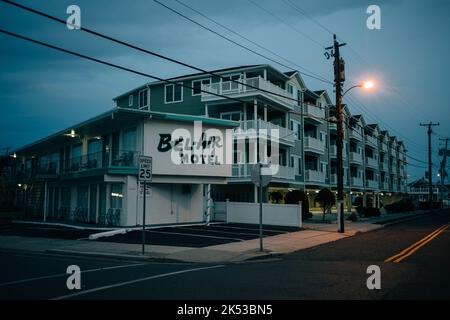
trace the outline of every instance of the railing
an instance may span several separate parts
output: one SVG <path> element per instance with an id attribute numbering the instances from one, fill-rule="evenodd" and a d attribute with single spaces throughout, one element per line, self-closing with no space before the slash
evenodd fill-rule
<path id="1" fill-rule="evenodd" d="M 36 172 L 37 174 L 46 175 L 56 175 L 58 172 L 58 163 L 55 161 L 42 161 L 37 164 Z"/>
<path id="2" fill-rule="evenodd" d="M 325 181 L 325 173 L 323 172 L 318 171 L 314 170 L 305 170 L 305 182 L 311 182 L 324 183 Z"/>
<path id="3" fill-rule="evenodd" d="M 283 89 L 260 77 L 252 77 L 254 78 L 240 79 L 237 81 L 247 84 L 245 85 L 239 84 L 233 81 L 225 81 L 209 84 L 202 84 L 202 91 L 207 91 L 202 93 L 201 98 L 203 102 L 210 101 L 220 100 L 225 98 L 214 95 L 214 94 L 231 96 L 234 95 L 244 95 L 248 93 L 254 94 L 256 92 L 270 98 L 270 99 L 287 106 L 292 107 L 297 104 L 292 94 Z M 270 92 L 270 93 L 258 91 L 258 88 Z"/>
<path id="4" fill-rule="evenodd" d="M 350 160 L 354 162 L 361 163 L 362 165 L 362 155 L 358 153 L 354 152 L 350 152 Z"/>
<path id="5" fill-rule="evenodd" d="M 383 152 L 387 152 L 388 150 L 387 144 L 383 141 L 380 141 L 381 149 Z"/>
<path id="6" fill-rule="evenodd" d="M 373 189 L 377 189 L 379 188 L 379 184 L 378 181 L 374 180 L 368 180 L 370 179 L 366 180 L 366 187 L 369 188 Z"/>
<path id="7" fill-rule="evenodd" d="M 320 153 L 323 153 L 325 149 L 325 141 L 320 141 L 320 140 L 313 137 L 304 136 L 304 147 L 306 152 L 308 148 L 310 152 L 311 151 L 316 151 Z"/>
<path id="8" fill-rule="evenodd" d="M 337 185 L 337 174 L 331 174 L 330 177 L 330 184 L 333 185 Z M 344 174 L 344 185 L 345 185 L 349 184 L 347 182 L 347 175 Z"/>
<path id="9" fill-rule="evenodd" d="M 99 152 L 83 155 L 78 157 L 74 157 L 69 159 L 65 162 L 65 172 L 75 172 L 94 169 L 103 168 L 114 166 L 119 167 L 138 167 L 138 161 L 139 151 L 132 151 L 122 150 L 124 151 L 112 152 L 110 161 L 110 156 L 109 152 Z"/>
<path id="10" fill-rule="evenodd" d="M 363 180 L 362 178 L 352 177 L 351 180 L 351 186 L 355 186 L 362 187 L 363 185 Z"/>
<path id="11" fill-rule="evenodd" d="M 317 121 L 322 122 L 325 116 L 325 111 L 323 107 L 318 107 L 318 106 L 306 103 L 304 103 L 303 106 L 304 116 L 306 117 L 310 117 Z"/>
<path id="12" fill-rule="evenodd" d="M 366 162 L 367 167 L 368 166 L 377 168 L 378 166 L 378 160 L 370 157 L 367 157 L 365 158 Z"/>
<path id="13" fill-rule="evenodd" d="M 389 185 L 388 182 L 381 182 L 380 185 L 380 189 L 384 190 L 388 190 L 389 189 Z"/>
<path id="14" fill-rule="evenodd" d="M 365 135 L 366 143 L 372 146 L 377 147 L 378 143 L 376 138 L 372 136 L 368 135 Z"/>
<path id="15" fill-rule="evenodd" d="M 360 130 L 350 129 L 349 130 L 349 137 L 352 138 L 353 138 L 359 141 L 362 141 L 362 132 Z"/>
<path id="16" fill-rule="evenodd" d="M 337 157 L 337 146 L 335 145 L 331 145 L 329 151 L 330 149 L 330 156 L 334 158 Z M 342 155 L 343 159 L 346 159 L 346 155 L 347 155 L 345 144 L 343 147 Z"/>
<path id="17" fill-rule="evenodd" d="M 233 164 L 232 167 L 232 178 L 243 179 L 250 179 L 252 170 L 254 165 L 255 164 L 250 164 L 246 163 L 248 164 Z M 283 166 L 278 166 L 278 172 L 272 177 L 275 178 L 281 179 L 294 180 L 295 178 L 295 168 L 291 167 Z"/>
<path id="18" fill-rule="evenodd" d="M 235 130 L 236 131 L 238 138 L 241 134 L 245 135 L 246 134 L 245 130 L 254 129 L 252 130 L 257 130 L 257 126 L 259 122 L 259 130 L 267 130 L 268 137 L 272 137 L 272 130 L 278 130 L 278 139 L 281 141 L 287 142 L 288 144 L 293 145 L 297 137 L 293 131 L 287 128 L 265 121 L 259 119 L 258 122 L 256 120 L 252 120 L 242 121 L 239 128 Z M 244 130 L 243 132 L 240 132 L 239 129 Z"/>

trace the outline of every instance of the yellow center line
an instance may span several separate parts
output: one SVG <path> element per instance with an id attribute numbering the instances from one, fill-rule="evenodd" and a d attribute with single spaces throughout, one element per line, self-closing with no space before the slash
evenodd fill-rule
<path id="1" fill-rule="evenodd" d="M 442 231 L 443 231 L 450 226 L 447 224 L 440 227 L 420 240 L 416 242 L 399 253 L 385 260 L 385 263 L 395 260 L 399 259 L 402 256 L 406 254 L 411 250 L 413 250 L 416 246 L 417 248 L 414 252 L 422 246 L 422 244 L 426 244 L 430 239 L 430 241 Z M 400 261 L 403 260 L 402 258 Z"/>
<path id="2" fill-rule="evenodd" d="M 411 255 L 432 240 L 437 237 L 446 230 L 449 226 L 447 225 L 446 227 L 442 229 L 437 233 L 435 234 L 430 238 L 415 248 L 405 255 L 399 258 L 394 261 L 395 263 L 399 263 L 400 262 Z"/>

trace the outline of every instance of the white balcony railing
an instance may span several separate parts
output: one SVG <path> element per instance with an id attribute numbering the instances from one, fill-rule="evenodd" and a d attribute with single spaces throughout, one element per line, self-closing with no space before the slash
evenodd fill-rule
<path id="1" fill-rule="evenodd" d="M 354 152 L 350 152 L 350 161 L 357 163 L 358 163 L 362 164 L 363 160 L 362 159 L 362 155 L 358 153 Z"/>
<path id="2" fill-rule="evenodd" d="M 365 135 L 365 138 L 366 144 L 370 145 L 374 147 L 377 147 L 378 146 L 377 139 L 374 137 L 369 135 Z"/>
<path id="3" fill-rule="evenodd" d="M 274 101 L 290 108 L 293 108 L 297 103 L 294 99 L 293 95 L 283 89 L 260 77 L 255 77 L 238 80 L 237 81 L 247 84 L 245 85 L 230 81 L 225 81 L 209 84 L 202 84 L 202 90 L 207 92 L 202 92 L 201 98 L 202 102 L 222 100 L 226 98 L 224 98 L 213 94 L 224 95 L 231 97 L 239 97 L 253 95 L 257 94 L 262 95 Z M 269 92 L 264 92 L 257 89 L 260 89 Z"/>
<path id="4" fill-rule="evenodd" d="M 378 160 L 370 157 L 366 157 L 365 159 L 366 161 L 366 165 L 374 168 L 378 168 Z"/>
<path id="5" fill-rule="evenodd" d="M 361 130 L 351 129 L 349 129 L 349 137 L 355 139 L 359 141 L 362 141 L 362 136 L 363 138 Z"/>
<path id="6" fill-rule="evenodd" d="M 323 172 L 318 171 L 314 170 L 305 170 L 305 182 L 318 183 L 325 183 L 325 173 Z"/>
<path id="7" fill-rule="evenodd" d="M 363 187 L 363 180 L 362 178 L 352 177 L 351 180 L 351 186 L 362 187 Z"/>
<path id="8" fill-rule="evenodd" d="M 239 128 L 235 130 L 235 134 L 238 138 L 242 136 L 251 137 L 251 135 L 246 131 L 251 129 L 255 130 L 253 134 L 256 134 L 256 129 L 257 131 L 258 125 L 260 130 L 267 130 L 267 134 L 273 141 L 274 135 L 274 130 L 278 130 L 278 137 L 279 141 L 292 146 L 295 144 L 295 139 L 297 138 L 294 132 L 291 130 L 266 121 L 260 120 L 250 120 L 246 121 L 242 121 Z"/>
<path id="9" fill-rule="evenodd" d="M 251 174 L 254 164 L 233 164 L 232 167 L 232 178 L 238 179 L 249 180 L 251 179 Z M 295 168 L 291 167 L 283 166 L 279 166 L 278 171 L 273 177 L 274 178 L 290 180 L 294 180 L 295 178 Z"/>
<path id="10" fill-rule="evenodd" d="M 330 177 L 330 184 L 333 185 L 337 185 L 337 174 L 331 174 Z M 344 176 L 344 185 L 347 185 L 348 183 L 347 179 L 347 175 L 345 173 Z"/>
<path id="11" fill-rule="evenodd" d="M 377 189 L 379 188 L 379 184 L 378 181 L 374 180 L 366 180 L 366 187 L 372 189 Z"/>
<path id="12" fill-rule="evenodd" d="M 335 145 L 331 145 L 329 149 L 330 151 L 330 156 L 334 158 L 338 157 L 337 156 L 337 146 Z M 346 159 L 346 156 L 347 154 L 345 145 L 343 145 L 343 151 L 342 153 L 343 159 Z"/>
<path id="13" fill-rule="evenodd" d="M 322 122 L 325 117 L 325 109 L 322 107 L 306 103 L 303 104 L 303 109 L 304 115 L 305 117 L 309 117 L 319 122 Z"/>
<path id="14" fill-rule="evenodd" d="M 320 153 L 324 153 L 325 147 L 325 141 L 321 141 L 318 139 L 311 137 L 307 137 L 307 135 L 304 139 L 304 145 L 305 151 L 311 151 Z"/>

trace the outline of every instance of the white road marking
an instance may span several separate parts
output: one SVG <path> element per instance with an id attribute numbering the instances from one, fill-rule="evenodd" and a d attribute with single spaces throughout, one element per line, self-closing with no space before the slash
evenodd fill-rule
<path id="1" fill-rule="evenodd" d="M 60 273 L 62 274 L 57 274 L 51 275 L 32 278 L 25 279 L 13 281 L 2 283 L 0 283 L 0 287 L 18 284 L 35 281 L 40 280 L 55 278 L 64 276 L 68 276 L 67 275 L 66 273 Z M 94 269 L 82 270 L 81 273 L 87 273 L 101 271 L 117 269 L 122 268 L 138 266 L 144 265 L 147 263 L 138 263 L 140 264 L 136 264 L 122 265 L 109 267 L 99 268 Z"/>
<path id="2" fill-rule="evenodd" d="M 66 295 L 50 299 L 51 300 L 61 300 L 78 296 L 90 293 L 109 289 L 127 285 L 145 281 L 176 275 L 186 273 L 223 267 L 225 265 L 215 265 L 217 266 L 204 267 L 191 269 L 183 270 L 167 273 L 155 275 L 143 278 L 128 281 L 100 287 L 90 289 L 71 294 Z"/>
<path id="3" fill-rule="evenodd" d="M 197 237 L 209 238 L 224 239 L 241 241 L 245 241 L 244 239 L 227 237 L 211 236 L 194 234 L 180 233 L 172 232 L 168 232 L 152 230 L 146 230 L 146 232 L 159 233 L 166 234 L 179 235 Z"/>

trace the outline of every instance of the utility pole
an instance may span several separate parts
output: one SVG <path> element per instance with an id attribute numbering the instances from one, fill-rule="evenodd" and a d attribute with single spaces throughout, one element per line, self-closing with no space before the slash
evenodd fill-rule
<path id="1" fill-rule="evenodd" d="M 340 44 L 337 40 L 335 34 L 333 37 L 333 46 L 325 48 L 327 50 L 331 50 L 331 53 L 326 52 L 325 55 L 327 58 L 334 57 L 334 77 L 336 98 L 337 120 L 337 138 L 336 142 L 337 150 L 337 200 L 338 220 L 339 224 L 337 232 L 344 233 L 345 229 L 344 224 L 344 210 L 343 206 L 344 194 L 344 184 L 343 151 L 343 119 L 342 96 L 342 87 L 345 80 L 345 63 L 340 54 L 340 47 L 345 46 L 345 43 Z"/>
<path id="2" fill-rule="evenodd" d="M 441 194 L 442 207 L 444 207 L 444 192 L 443 194 L 444 186 L 444 179 L 445 179 L 447 175 L 446 168 L 445 170 L 447 160 L 448 150 L 448 144 L 449 138 L 441 139 L 442 138 L 438 139 L 441 141 L 445 141 L 445 145 L 444 149 L 441 149 L 442 153 L 443 159 L 441 163 L 440 170 L 441 189 L 440 196 Z"/>
<path id="3" fill-rule="evenodd" d="M 419 126 L 428 127 L 427 133 L 428 135 L 428 163 L 429 189 L 429 193 L 428 197 L 429 203 L 429 207 L 430 213 L 433 209 L 433 196 L 432 175 L 432 153 L 431 136 L 433 132 L 432 129 L 433 126 L 438 126 L 441 124 L 437 123 L 433 123 L 431 122 L 427 124 L 422 124 L 421 122 Z"/>

